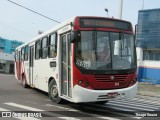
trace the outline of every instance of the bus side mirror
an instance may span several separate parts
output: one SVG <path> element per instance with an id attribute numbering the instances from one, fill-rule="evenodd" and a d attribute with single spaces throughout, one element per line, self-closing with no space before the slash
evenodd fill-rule
<path id="1" fill-rule="evenodd" d="M 74 43 L 75 41 L 76 40 L 80 40 L 81 36 L 79 31 L 73 32 L 72 30 L 71 35 L 71 43 Z"/>
<path id="2" fill-rule="evenodd" d="M 75 41 L 75 34 L 77 33 L 72 31 L 71 34 L 71 41 L 69 42 L 74 43 Z"/>

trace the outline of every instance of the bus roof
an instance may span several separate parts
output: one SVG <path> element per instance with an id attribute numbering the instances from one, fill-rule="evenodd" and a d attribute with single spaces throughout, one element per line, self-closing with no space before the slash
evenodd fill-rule
<path id="1" fill-rule="evenodd" d="M 28 42 L 26 42 L 23 44 L 17 47 L 16 50 L 24 46 L 25 46 L 30 43 L 34 42 L 39 39 L 49 34 L 62 28 L 67 25 L 71 24 L 72 21 L 73 23 L 76 18 L 98 18 L 107 19 L 120 21 L 125 22 L 131 23 L 128 21 L 118 19 L 105 17 L 95 16 L 75 16 L 73 17 L 72 17 L 69 19 L 59 24 L 55 27 L 52 28 L 41 34 L 40 34 L 32 39 Z"/>

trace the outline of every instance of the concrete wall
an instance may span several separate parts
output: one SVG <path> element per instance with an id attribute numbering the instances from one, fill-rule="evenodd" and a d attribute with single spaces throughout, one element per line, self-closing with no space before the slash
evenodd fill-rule
<path id="1" fill-rule="evenodd" d="M 15 53 L 10 54 L 6 53 L 0 53 L 0 60 L 5 60 L 14 61 L 14 57 Z"/>
<path id="2" fill-rule="evenodd" d="M 14 59 L 15 53 L 10 54 L 6 53 L 0 53 L 0 64 L 3 66 L 0 70 L 0 72 L 9 73 L 14 73 Z"/>

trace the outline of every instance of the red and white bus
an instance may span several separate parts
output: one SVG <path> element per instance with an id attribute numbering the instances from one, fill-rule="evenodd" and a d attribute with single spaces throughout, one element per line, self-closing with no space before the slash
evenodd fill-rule
<path id="1" fill-rule="evenodd" d="M 118 98 L 129 97 L 134 97 L 137 91 L 136 60 L 136 56 L 135 43 L 133 31 L 131 23 L 126 21 L 111 18 L 99 17 L 82 16 L 78 16 L 70 19 L 62 23 L 50 30 L 41 34 L 29 42 L 22 45 L 16 48 L 15 69 L 15 75 L 18 80 L 22 81 L 22 85 L 25 87 L 29 86 L 35 88 L 39 89 L 48 93 L 51 100 L 56 103 L 60 103 L 63 99 L 73 102 L 77 103 L 82 102 L 95 102 L 104 103 L 110 100 Z"/>

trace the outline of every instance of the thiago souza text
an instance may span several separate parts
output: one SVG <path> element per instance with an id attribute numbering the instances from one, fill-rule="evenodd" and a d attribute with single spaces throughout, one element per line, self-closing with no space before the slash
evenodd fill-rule
<path id="1" fill-rule="evenodd" d="M 156 113 L 135 113 L 136 117 L 157 117 L 159 115 Z"/>

